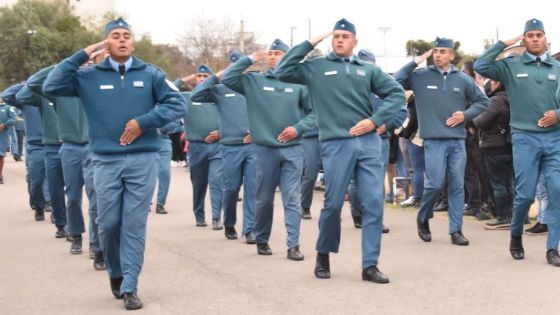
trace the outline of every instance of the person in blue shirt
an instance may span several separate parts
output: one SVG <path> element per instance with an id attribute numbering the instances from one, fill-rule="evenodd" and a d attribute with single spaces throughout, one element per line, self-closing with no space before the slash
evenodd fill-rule
<path id="1" fill-rule="evenodd" d="M 417 218 L 418 237 L 426 242 L 431 242 L 431 232 L 429 226 L 429 221 L 433 216 L 433 208 L 442 189 L 447 175 L 449 214 L 449 232 L 452 244 L 463 246 L 469 245 L 469 241 L 462 232 L 464 197 L 464 174 L 466 161 L 465 140 L 466 135 L 465 122 L 471 120 L 483 112 L 488 104 L 488 100 L 484 93 L 478 88 L 472 78 L 451 64 L 455 56 L 453 40 L 439 37 L 435 41 L 435 47 L 404 66 L 395 75 L 396 80 L 407 90 L 411 89 L 414 93 L 415 97 L 420 137 L 424 139 L 425 163 L 425 182 L 423 196 Z M 433 54 L 435 65 L 414 71 L 416 67 Z"/>
<path id="2" fill-rule="evenodd" d="M 256 175 L 254 149 L 250 135 L 246 101 L 245 97 L 219 82 L 221 71 L 196 86 L 192 93 L 191 98 L 193 102 L 213 103 L 217 107 L 219 119 L 220 137 L 220 143 L 222 147 L 224 174 L 224 194 L 223 198 L 225 235 L 227 239 L 237 239 L 237 233 L 235 227 L 237 216 L 237 201 L 241 185 L 244 185 L 243 208 L 243 221 L 242 236 L 246 238 L 246 243 L 255 244 L 255 239 L 252 232 L 253 228 L 256 197 Z M 244 56 L 237 50 L 229 54 L 230 65 Z"/>
<path id="3" fill-rule="evenodd" d="M 212 213 L 212 230 L 220 230 L 224 228 L 220 222 L 223 198 L 223 170 L 222 151 L 220 139 L 218 110 L 214 103 L 192 101 L 191 92 L 181 92 L 187 101 L 188 112 L 183 117 L 186 138 L 188 142 L 189 167 L 193 193 L 193 210 L 197 226 L 202 227 L 207 226 L 205 219 L 205 198 L 208 186 L 210 191 Z M 197 85 L 201 84 L 213 75 L 213 70 L 208 66 L 203 64 L 198 66 L 195 74 L 174 82 L 177 87 L 190 80 L 194 79 Z"/>
<path id="4" fill-rule="evenodd" d="M 167 80 L 163 71 L 133 56 L 134 37 L 126 21 L 119 17 L 105 25 L 105 40 L 87 47 L 61 62 L 49 74 L 43 85 L 44 93 L 50 97 L 65 96 L 76 96 L 81 98 L 89 126 L 89 140 L 94 168 L 95 188 L 97 192 L 99 236 L 106 263 L 113 295 L 118 299 L 123 298 L 125 308 L 130 310 L 142 308 L 143 304 L 137 294 L 138 278 L 143 264 L 146 236 L 146 226 L 150 201 L 156 185 L 158 153 L 161 141 L 156 129 L 182 116 L 186 110 L 185 100 L 172 83 Z M 110 51 L 110 57 L 97 65 L 80 68 L 98 48 L 103 46 Z"/>
<path id="5" fill-rule="evenodd" d="M 14 107 L 10 106 L 2 100 L 0 102 L 0 184 L 4 184 L 3 175 L 4 159 L 6 154 L 6 150 L 8 145 L 9 136 L 9 132 L 11 132 L 12 128 L 15 123 L 17 116 Z"/>
<path id="6" fill-rule="evenodd" d="M 324 204 L 319 221 L 319 234 L 316 246 L 317 254 L 314 273 L 317 278 L 324 279 L 330 278 L 330 252 L 338 253 L 341 233 L 341 209 L 350 180 L 354 175 L 358 188 L 358 194 L 364 210 L 362 217 L 362 280 L 378 283 L 388 283 L 389 279 L 377 268 L 380 253 L 383 211 L 383 165 L 381 158 L 381 140 L 374 130 L 389 121 L 404 104 L 404 92 L 397 82 L 375 65 L 365 63 L 356 57 L 353 52 L 357 44 L 355 25 L 344 18 L 335 23 L 333 31 L 295 46 L 284 56 L 275 72 L 281 81 L 306 85 L 313 100 L 313 110 L 317 117 L 317 122 L 321 144 L 321 156 L 325 173 L 326 188 Z M 332 52 L 324 58 L 303 59 L 317 44 L 332 34 Z M 374 114 L 371 102 L 371 93 L 374 93 L 385 101 Z"/>
<path id="7" fill-rule="evenodd" d="M 243 57 L 228 67 L 222 77 L 222 83 L 246 97 L 248 117 L 252 140 L 255 144 L 257 187 L 254 229 L 258 255 L 272 255 L 272 251 L 268 243 L 273 223 L 273 203 L 276 186 L 280 186 L 284 208 L 284 216 L 287 233 L 287 258 L 296 261 L 304 260 L 304 256 L 300 251 L 299 241 L 301 218 L 301 179 L 303 168 L 303 150 L 301 144 L 301 134 L 315 126 L 315 120 L 307 90 L 304 86 L 281 82 L 272 71 L 289 47 L 280 40 L 275 39 L 266 53 L 261 51 L 255 52 L 250 56 Z M 243 72 L 253 64 L 264 60 L 268 69 L 265 73 Z"/>

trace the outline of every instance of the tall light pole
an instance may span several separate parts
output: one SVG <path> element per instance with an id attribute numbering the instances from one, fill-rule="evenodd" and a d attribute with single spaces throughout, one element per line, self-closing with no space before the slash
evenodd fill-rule
<path id="1" fill-rule="evenodd" d="M 387 49 L 386 36 L 387 32 L 391 30 L 391 28 L 389 27 L 379 27 L 378 30 L 382 32 L 383 32 L 384 42 L 384 51 L 385 69 L 384 69 L 387 73 L 388 69 L 387 58 L 388 58 L 387 53 Z"/>
<path id="2" fill-rule="evenodd" d="M 297 27 L 293 25 L 291 26 L 290 27 L 290 48 L 293 47 L 293 34 L 295 29 L 297 29 Z"/>

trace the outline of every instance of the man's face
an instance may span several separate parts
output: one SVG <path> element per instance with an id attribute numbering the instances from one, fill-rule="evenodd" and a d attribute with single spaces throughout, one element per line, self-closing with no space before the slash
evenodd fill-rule
<path id="1" fill-rule="evenodd" d="M 448 68 L 455 57 L 455 55 L 452 49 L 448 48 L 437 47 L 433 49 L 433 52 L 432 57 L 433 55 L 434 64 L 438 67 L 443 69 L 447 69 Z"/>
<path id="2" fill-rule="evenodd" d="M 127 59 L 131 56 L 134 49 L 134 43 L 132 34 L 128 30 L 124 29 L 114 29 L 108 34 L 107 39 L 107 48 L 111 56 L 115 59 Z"/>
<path id="3" fill-rule="evenodd" d="M 537 30 L 527 31 L 524 35 L 523 43 L 529 53 L 539 56 L 546 50 L 547 44 L 547 40 L 544 32 Z"/>
<path id="4" fill-rule="evenodd" d="M 339 56 L 346 57 L 353 55 L 353 50 L 357 44 L 357 40 L 354 33 L 348 31 L 342 30 L 334 30 L 332 37 L 332 48 L 335 54 Z"/>
<path id="5" fill-rule="evenodd" d="M 277 63 L 278 63 L 285 53 L 283 51 L 279 50 L 270 50 L 267 52 L 266 61 L 268 68 L 272 68 L 273 69 L 275 68 Z"/>
<path id="6" fill-rule="evenodd" d="M 204 81 L 205 80 L 211 76 L 207 73 L 197 73 L 195 77 L 196 79 L 196 83 L 197 85 Z"/>

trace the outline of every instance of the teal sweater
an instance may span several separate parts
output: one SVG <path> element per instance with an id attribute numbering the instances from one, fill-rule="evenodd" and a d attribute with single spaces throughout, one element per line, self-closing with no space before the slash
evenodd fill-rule
<path id="1" fill-rule="evenodd" d="M 31 106 L 37 106 L 39 109 L 39 113 L 41 117 L 42 129 L 42 143 L 48 145 L 61 145 L 58 130 L 56 113 L 54 107 L 54 103 L 45 97 L 32 91 L 27 84 L 17 92 L 16 97 L 19 102 Z"/>
<path id="2" fill-rule="evenodd" d="M 369 118 L 378 126 L 385 124 L 405 105 L 405 97 L 404 92 L 397 82 L 378 67 L 361 61 L 356 56 L 351 63 L 346 63 L 340 58 L 333 54 L 323 58 L 315 58 L 301 62 L 308 53 L 314 49 L 310 42 L 306 41 L 293 48 L 285 54 L 275 72 L 280 80 L 287 82 L 303 84 L 308 87 L 319 129 L 319 136 L 321 141 L 335 139 L 350 138 L 349 130 L 360 121 Z M 371 104 L 370 93 L 374 93 L 385 101 L 375 113 Z"/>
<path id="3" fill-rule="evenodd" d="M 88 142 L 88 127 L 84 109 L 80 98 L 76 97 L 55 97 L 53 103 L 56 114 L 59 139 L 63 142 L 78 144 L 84 144 Z M 31 77 L 27 82 L 28 87 L 33 91 L 43 96 L 45 96 L 43 92 L 43 84 L 49 73 L 53 70 L 55 66 L 50 66 L 40 71 Z"/>
<path id="4" fill-rule="evenodd" d="M 2 125 L 6 127 L 7 128 L 13 126 L 16 120 L 17 115 L 16 114 L 13 107 L 10 106 L 6 104 L 0 104 L 0 125 Z"/>
<path id="5" fill-rule="evenodd" d="M 452 65 L 448 75 L 444 76 L 435 66 L 416 70 L 417 65 L 413 60 L 394 74 L 396 79 L 404 88 L 413 90 L 416 104 L 420 137 L 424 139 L 466 139 L 466 131 L 464 122 L 454 127 L 449 127 L 446 123 L 447 119 L 451 117 L 453 113 L 459 111 L 463 112 L 465 121 L 470 121 L 483 112 L 488 104 L 488 99 L 485 95 L 476 85 L 473 79 Z"/>
<path id="6" fill-rule="evenodd" d="M 560 119 L 560 62 L 549 56 L 539 64 L 525 53 L 521 56 L 503 59 L 496 62 L 496 58 L 506 47 L 502 40 L 498 42 L 481 55 L 474 65 L 475 70 L 483 76 L 502 82 L 506 88 L 509 97 L 511 114 L 510 119 L 510 125 L 513 133 L 518 131 L 541 132 L 559 129 L 560 123 L 543 129 L 537 125 L 538 120 L 542 118 L 546 111 L 553 110 Z"/>
<path id="7" fill-rule="evenodd" d="M 82 50 L 60 63 L 49 74 L 43 85 L 44 92 L 48 97 L 73 96 L 81 98 L 88 119 L 90 147 L 93 152 L 99 154 L 124 154 L 140 152 L 156 152 L 160 150 L 161 140 L 156 128 L 162 127 L 172 121 L 182 117 L 186 109 L 186 104 L 184 99 L 173 84 L 166 80 L 165 74 L 158 68 L 134 57 L 131 65 L 122 77 L 111 65 L 108 58 L 99 64 L 92 66 L 80 68 L 90 57 Z M 120 144 L 120 138 L 127 124 L 131 119 L 135 119 L 141 128 L 142 134 L 130 144 L 125 146 Z"/>
<path id="8" fill-rule="evenodd" d="M 301 144 L 301 135 L 315 126 L 315 119 L 307 90 L 304 86 L 285 83 L 278 80 L 270 71 L 265 74 L 259 73 L 243 73 L 253 63 L 249 57 L 244 57 L 229 66 L 223 74 L 221 80 L 224 84 L 233 90 L 244 95 L 246 99 L 251 137 L 254 143 L 261 145 L 277 147 Z M 298 137 L 286 143 L 278 142 L 277 137 L 285 128 L 290 126 L 294 127 L 298 133 Z"/>
<path id="9" fill-rule="evenodd" d="M 182 92 L 182 94 L 187 101 L 187 106 L 188 110 L 184 116 L 184 124 L 186 139 L 191 142 L 204 142 L 204 140 L 212 131 L 219 130 L 219 124 L 218 109 L 214 103 L 207 103 L 195 102 L 191 100 L 191 92 Z"/>

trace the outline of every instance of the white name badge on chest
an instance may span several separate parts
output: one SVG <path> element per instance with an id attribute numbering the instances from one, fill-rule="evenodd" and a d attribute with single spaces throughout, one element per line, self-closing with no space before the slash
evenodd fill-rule
<path id="1" fill-rule="evenodd" d="M 326 76 L 330 76 L 335 75 L 338 73 L 335 69 L 334 71 L 330 71 L 324 72 L 325 77 Z"/>
<path id="2" fill-rule="evenodd" d="M 293 93 L 294 92 L 292 88 L 285 88 L 284 91 L 286 93 Z"/>
<path id="3" fill-rule="evenodd" d="M 436 90 L 439 88 L 437 86 L 429 85 L 428 84 L 427 89 Z"/>
<path id="4" fill-rule="evenodd" d="M 548 74 L 548 80 L 555 81 L 557 80 L 557 75 L 555 74 Z"/>
<path id="5" fill-rule="evenodd" d="M 528 74 L 526 73 L 520 73 L 516 75 L 516 77 L 521 78 L 528 77 Z"/>
<path id="6" fill-rule="evenodd" d="M 142 81 L 133 81 L 133 86 L 137 88 L 143 88 L 144 86 L 144 82 Z"/>
<path id="7" fill-rule="evenodd" d="M 356 73 L 359 77 L 360 76 L 365 77 L 366 76 L 366 72 L 363 70 L 357 70 Z"/>
<path id="8" fill-rule="evenodd" d="M 203 104 L 199 102 L 192 102 L 191 104 L 194 106 L 200 106 Z"/>
<path id="9" fill-rule="evenodd" d="M 114 86 L 112 85 L 100 85 L 100 90 L 110 90 L 114 89 Z"/>
<path id="10" fill-rule="evenodd" d="M 264 91 L 273 92 L 275 91 L 275 88 L 273 87 L 268 87 L 267 86 L 263 87 L 263 89 Z"/>
<path id="11" fill-rule="evenodd" d="M 231 93 L 223 95 L 227 98 L 235 97 L 235 94 L 234 93 Z"/>

